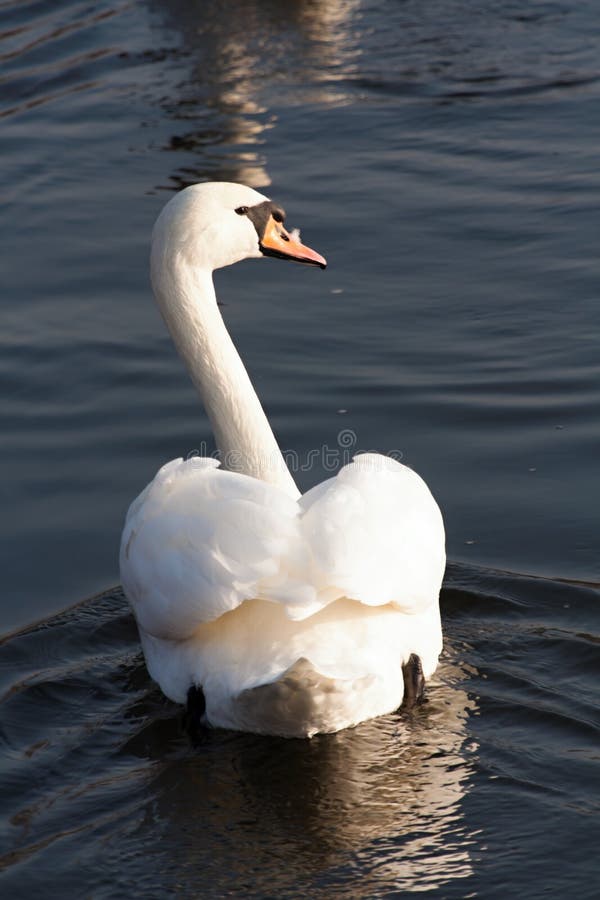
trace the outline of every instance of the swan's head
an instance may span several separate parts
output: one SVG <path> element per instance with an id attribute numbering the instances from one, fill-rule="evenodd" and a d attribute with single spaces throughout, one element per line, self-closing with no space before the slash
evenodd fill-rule
<path id="1" fill-rule="evenodd" d="M 271 256 L 326 268 L 326 261 L 322 256 L 300 242 L 299 237 L 286 231 L 284 226 L 285 214 L 282 208 L 257 191 L 242 185 L 223 182 L 209 182 L 190 186 L 172 198 L 162 211 L 154 227 L 152 247 L 152 268 L 163 268 L 168 261 L 178 257 L 190 265 L 214 270 L 248 258 Z"/>

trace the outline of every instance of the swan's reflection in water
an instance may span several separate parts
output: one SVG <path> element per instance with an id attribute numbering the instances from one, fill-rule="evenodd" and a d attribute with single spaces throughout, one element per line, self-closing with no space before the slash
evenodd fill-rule
<path id="1" fill-rule="evenodd" d="M 181 726 L 181 712 L 151 684 L 141 657 L 136 629 L 120 591 L 108 593 L 3 643 L 4 693 L 0 708 L 8 752 L 0 801 L 7 812 L 0 865 L 5 896 L 31 896 L 51 878 L 57 896 L 67 896 L 76 882 L 79 896 L 95 896 L 108 877 L 112 896 L 253 897 L 381 897 L 396 892 L 443 888 L 443 896 L 464 896 L 472 869 L 472 852 L 480 844 L 465 820 L 464 798 L 474 779 L 476 761 L 469 720 L 477 708 L 461 685 L 473 674 L 454 662 L 459 655 L 449 648 L 429 691 L 429 701 L 410 715 L 390 715 L 337 734 L 305 740 L 277 739 L 213 730 L 194 748 Z"/>
<path id="2" fill-rule="evenodd" d="M 358 51 L 354 27 L 359 3 L 355 0 L 300 0 L 284 4 L 267 0 L 210 0 L 201 4 L 180 0 L 167 0 L 158 4 L 150 3 L 161 23 L 161 39 L 172 30 L 181 43 L 177 77 L 170 86 L 161 85 L 160 104 L 171 119 L 184 124 L 184 130 L 172 136 L 167 146 L 169 150 L 194 152 L 199 158 L 181 168 L 170 177 L 177 188 L 204 179 L 239 181 L 256 188 L 264 188 L 271 183 L 263 148 L 269 130 L 276 124 L 276 118 L 266 107 L 269 100 L 290 104 L 303 103 L 333 104 L 345 102 L 346 96 L 340 84 L 355 72 Z M 189 73 L 182 83 L 180 70 L 183 65 Z"/>
<path id="3" fill-rule="evenodd" d="M 471 875 L 470 837 L 462 818 L 461 803 L 471 774 L 474 746 L 466 741 L 466 722 L 475 704 L 456 683 L 462 674 L 446 661 L 430 691 L 430 701 L 408 717 L 393 715 L 371 721 L 351 730 L 306 741 L 283 740 L 213 731 L 196 751 L 163 768 L 156 783 L 155 801 L 147 812 L 145 827 L 154 835 L 158 825 L 164 835 L 159 846 L 183 885 L 193 873 L 204 872 L 217 893 L 245 890 L 248 895 L 286 896 L 302 888 L 312 896 L 327 895 L 327 882 L 334 877 L 337 897 L 346 882 L 349 897 L 372 897 L 389 890 L 429 889 Z M 154 749 L 158 757 L 165 752 L 157 745 Z"/>

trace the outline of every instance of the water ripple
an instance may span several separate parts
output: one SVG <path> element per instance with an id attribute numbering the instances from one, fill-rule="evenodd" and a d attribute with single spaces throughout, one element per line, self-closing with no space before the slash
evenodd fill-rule
<path id="1" fill-rule="evenodd" d="M 600 665 L 598 588 L 546 581 L 453 566 L 442 595 L 446 635 L 445 657 L 429 692 L 429 703 L 408 717 L 389 716 L 336 735 L 305 741 L 288 741 L 215 731 L 193 748 L 181 728 L 180 713 L 150 684 L 141 660 L 135 627 L 119 591 L 107 592 L 62 615 L 6 639 L 1 647 L 3 697 L 0 703 L 3 736 L 8 752 L 1 798 L 6 812 L 3 886 L 33 889 L 43 883 L 50 865 L 55 886 L 68 885 L 76 866 L 81 890 L 92 890 L 104 882 L 98 848 L 119 876 L 118 890 L 130 894 L 137 882 L 166 890 L 177 882 L 184 895 L 191 895 L 200 866 L 213 897 L 241 889 L 247 896 L 276 895 L 326 897 L 333 882 L 338 896 L 376 897 L 390 890 L 444 889 L 444 896 L 462 896 L 478 887 L 508 832 L 515 837 L 514 805 L 531 804 L 550 811 L 545 838 L 549 845 L 560 836 L 552 830 L 554 808 L 577 828 L 578 816 L 595 808 L 595 799 L 587 793 L 599 732 L 598 703 L 590 688 Z M 208 856 L 198 831 L 211 834 Z M 486 813 L 492 803 L 498 803 L 493 825 Z M 150 859 L 142 850 L 149 839 L 155 849 Z M 49 850 L 56 841 L 63 847 L 59 859 Z"/>

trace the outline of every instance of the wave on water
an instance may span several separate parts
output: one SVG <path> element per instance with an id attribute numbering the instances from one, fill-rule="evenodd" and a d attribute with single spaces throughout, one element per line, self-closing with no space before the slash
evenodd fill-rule
<path id="1" fill-rule="evenodd" d="M 164 699 L 145 671 L 134 622 L 120 589 L 111 590 L 3 641 L 1 718 L 5 757 L 2 797 L 4 816 L 0 882 L 11 896 L 28 895 L 52 882 L 56 897 L 73 888 L 99 896 L 159 896 L 174 890 L 193 897 L 200 872 L 209 896 L 322 896 L 359 897 L 389 896 L 389 890 L 427 890 L 457 897 L 506 874 L 512 863 L 507 838 L 529 844 L 529 855 L 512 874 L 540 864 L 533 850 L 543 851 L 547 874 L 557 867 L 557 885 L 566 878 L 545 848 L 566 838 L 572 844 L 596 807 L 590 791 L 598 742 L 597 676 L 600 670 L 599 586 L 530 578 L 452 565 L 441 597 L 446 640 L 442 663 L 429 688 L 428 702 L 412 714 L 393 714 L 338 734 L 298 742 L 213 730 L 195 747 L 184 730 L 181 709 Z M 526 835 L 534 813 L 545 818 L 543 836 Z"/>

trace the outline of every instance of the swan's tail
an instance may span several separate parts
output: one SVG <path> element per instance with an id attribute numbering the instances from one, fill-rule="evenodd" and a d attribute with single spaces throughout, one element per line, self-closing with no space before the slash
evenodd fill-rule
<path id="1" fill-rule="evenodd" d="M 370 674 L 355 678 L 334 678 L 319 673 L 308 658 L 302 657 L 286 670 L 276 681 L 244 690 L 232 702 L 235 718 L 252 732 L 278 734 L 284 737 L 312 737 L 315 733 L 332 732 L 355 724 L 367 717 L 389 711 L 399 705 L 397 693 L 398 684 L 390 697 L 389 687 L 382 683 L 382 679 Z M 381 708 L 373 714 L 373 702 L 378 700 Z"/>

